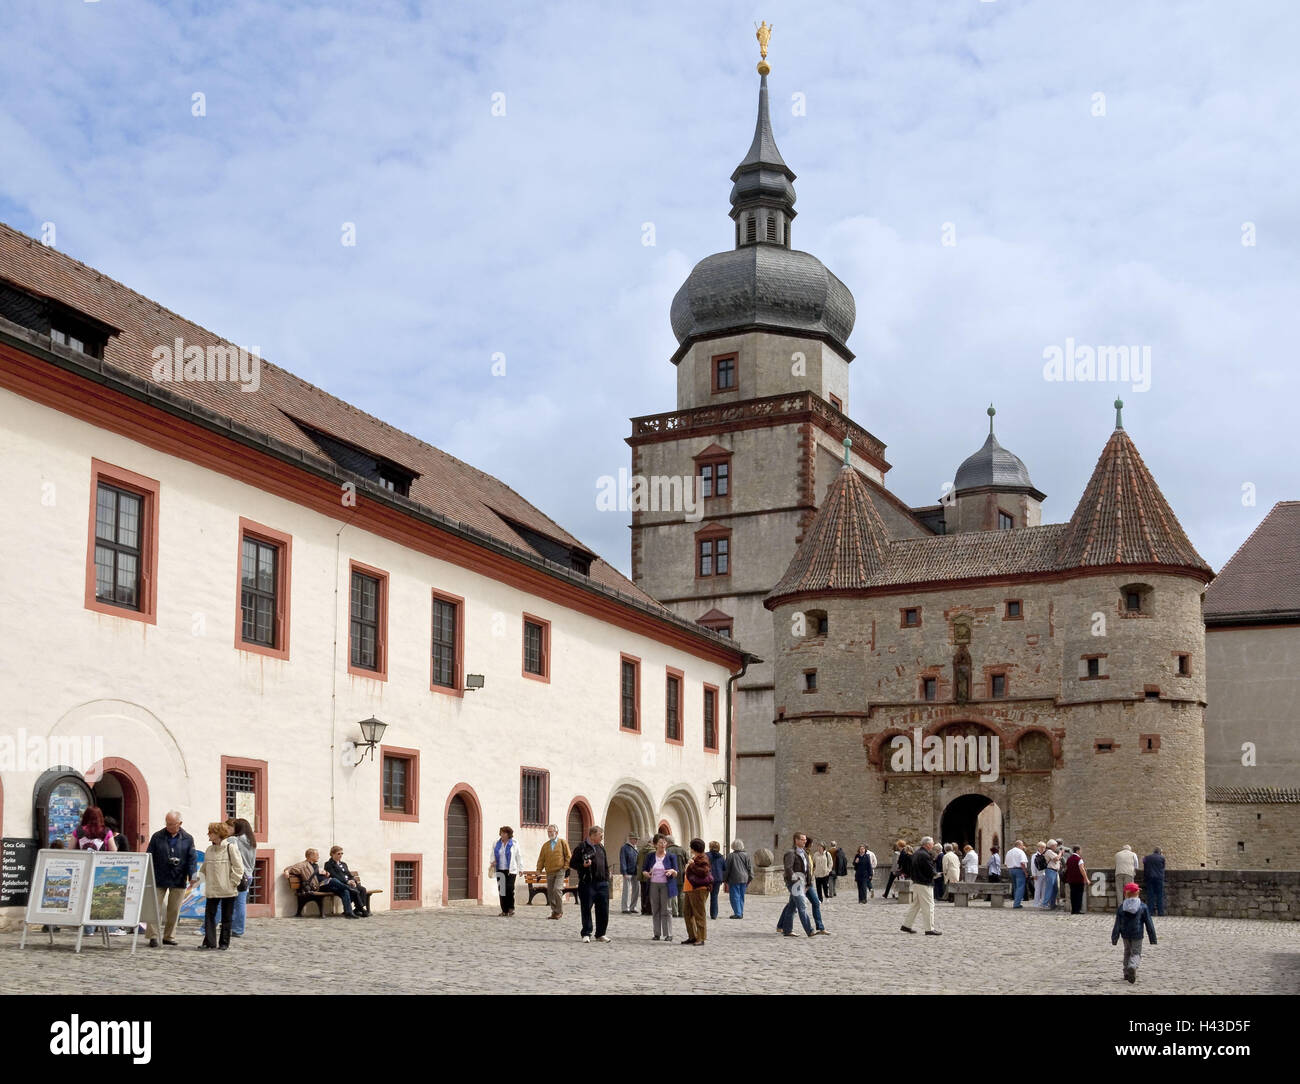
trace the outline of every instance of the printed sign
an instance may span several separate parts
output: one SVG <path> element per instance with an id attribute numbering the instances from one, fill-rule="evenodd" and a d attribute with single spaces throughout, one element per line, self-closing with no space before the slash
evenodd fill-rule
<path id="1" fill-rule="evenodd" d="M 204 888 L 204 883 L 201 876 L 205 854 L 201 850 L 196 853 L 197 863 L 195 877 L 198 878 L 192 886 L 188 887 L 180 908 L 179 917 L 205 920 L 206 898 Z"/>
<path id="2" fill-rule="evenodd" d="M 141 912 L 145 904 L 146 887 L 152 892 L 152 863 L 149 855 L 128 852 L 120 853 L 99 851 L 95 853 L 90 882 L 88 903 L 84 918 L 85 925 L 136 926 L 141 920 Z"/>
<path id="3" fill-rule="evenodd" d="M 37 850 L 37 839 L 5 838 L 0 841 L 0 906 L 27 906 Z"/>
<path id="4" fill-rule="evenodd" d="M 256 793 L 252 791 L 237 791 L 235 795 L 235 817 L 247 820 L 252 828 L 256 831 Z"/>
<path id="5" fill-rule="evenodd" d="M 93 854 L 88 852 L 48 849 L 38 851 L 27 905 L 26 922 L 30 924 L 75 925 L 84 911 L 86 894 Z"/>

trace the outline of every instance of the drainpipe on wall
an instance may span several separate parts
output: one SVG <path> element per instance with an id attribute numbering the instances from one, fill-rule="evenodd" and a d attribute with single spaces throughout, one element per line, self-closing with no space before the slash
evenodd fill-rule
<path id="1" fill-rule="evenodd" d="M 729 677 L 726 687 L 726 742 L 724 772 L 727 785 L 724 797 L 724 832 L 725 838 L 721 841 L 723 854 L 729 854 L 731 841 L 735 838 L 735 831 L 732 822 L 732 798 L 734 753 L 733 720 L 733 688 L 736 682 L 746 674 L 751 664 L 764 662 L 761 658 L 746 652 L 742 652 L 742 665 L 740 670 Z"/>
<path id="2" fill-rule="evenodd" d="M 339 621 L 339 577 L 341 562 L 341 534 L 355 515 L 355 511 L 341 526 L 336 533 L 336 563 L 335 567 L 333 644 L 331 656 L 331 664 L 330 743 L 329 747 L 330 767 L 330 839 L 336 841 L 336 775 L 338 766 L 336 730 Z"/>

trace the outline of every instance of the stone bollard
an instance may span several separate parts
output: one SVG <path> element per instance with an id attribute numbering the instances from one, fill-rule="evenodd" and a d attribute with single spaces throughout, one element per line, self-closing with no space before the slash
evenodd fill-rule
<path id="1" fill-rule="evenodd" d="M 783 895 L 787 892 L 784 882 L 784 869 L 782 865 L 755 866 L 754 877 L 747 890 L 749 894 L 760 895 Z"/>

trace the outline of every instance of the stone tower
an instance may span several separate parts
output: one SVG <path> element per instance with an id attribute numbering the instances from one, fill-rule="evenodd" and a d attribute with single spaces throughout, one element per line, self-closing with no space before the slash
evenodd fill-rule
<path id="1" fill-rule="evenodd" d="M 769 114 L 766 66 L 762 64 L 755 132 L 749 149 L 731 176 L 732 248 L 701 259 L 673 300 L 670 321 L 679 346 L 670 359 L 677 369 L 677 404 L 673 412 L 634 418 L 630 438 L 633 476 L 650 479 L 650 507 L 632 511 L 632 575 L 637 585 L 681 615 L 733 636 L 745 649 L 767 661 L 754 665 L 736 685 L 737 831 L 750 847 L 772 846 L 774 803 L 772 669 L 773 626 L 762 599 L 781 576 L 839 465 L 843 439 L 851 437 L 854 467 L 878 484 L 889 469 L 881 442 L 849 419 L 849 338 L 855 319 L 855 303 L 847 287 L 814 256 L 792 247 L 796 178 L 777 149 Z M 654 496 L 672 491 L 662 480 L 681 479 L 699 500 L 694 512 Z M 885 499 L 902 532 L 925 532 Z"/>

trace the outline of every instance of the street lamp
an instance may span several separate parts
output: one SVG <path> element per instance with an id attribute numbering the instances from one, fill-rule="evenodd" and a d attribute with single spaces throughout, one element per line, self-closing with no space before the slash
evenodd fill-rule
<path id="1" fill-rule="evenodd" d="M 710 808 L 715 804 L 722 802 L 726 795 L 729 786 L 725 780 L 720 779 L 715 781 L 711 785 L 711 792 L 708 798 L 708 804 Z"/>
<path id="2" fill-rule="evenodd" d="M 362 741 L 356 744 L 365 747 L 371 759 L 373 759 L 374 750 L 383 737 L 388 725 L 373 716 L 359 724 L 362 732 Z"/>

